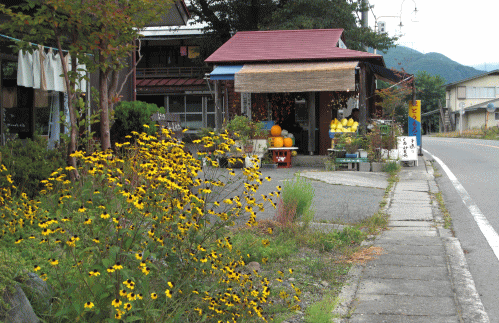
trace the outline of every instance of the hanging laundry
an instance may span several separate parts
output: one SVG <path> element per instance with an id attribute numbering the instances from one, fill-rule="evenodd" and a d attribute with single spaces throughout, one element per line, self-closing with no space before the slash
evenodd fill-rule
<path id="1" fill-rule="evenodd" d="M 54 89 L 52 90 L 59 92 L 65 92 L 66 90 L 64 79 L 64 74 L 62 65 L 61 58 L 62 53 L 58 53 L 52 56 L 52 63 L 54 71 Z"/>
<path id="2" fill-rule="evenodd" d="M 33 88 L 37 89 L 46 90 L 47 85 L 46 84 L 46 78 L 45 67 L 44 63 L 46 59 L 46 55 L 41 45 L 39 45 L 37 50 L 33 51 Z"/>
<path id="3" fill-rule="evenodd" d="M 18 58 L 17 81 L 17 85 L 25 87 L 33 87 L 33 55 L 26 51 L 20 51 L 18 54 Z"/>
<path id="4" fill-rule="evenodd" d="M 45 58 L 44 65 L 45 76 L 46 84 L 46 90 L 49 91 L 53 91 L 55 87 L 54 85 L 55 75 L 54 77 L 55 72 L 53 56 L 53 52 L 50 48 Z"/>

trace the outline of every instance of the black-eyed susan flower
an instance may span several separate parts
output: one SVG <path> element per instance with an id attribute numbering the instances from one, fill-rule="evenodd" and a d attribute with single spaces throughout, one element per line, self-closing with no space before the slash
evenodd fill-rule
<path id="1" fill-rule="evenodd" d="M 119 307 L 122 303 L 122 301 L 117 298 L 115 299 L 111 302 L 111 305 L 115 307 Z"/>
<path id="2" fill-rule="evenodd" d="M 103 219 L 107 219 L 110 218 L 110 215 L 105 211 L 99 216 Z"/>
<path id="3" fill-rule="evenodd" d="M 128 294 L 126 290 L 124 289 L 123 289 L 119 291 L 119 295 L 124 297 L 125 296 Z"/>
<path id="4" fill-rule="evenodd" d="M 78 212 L 83 213 L 87 210 L 86 209 L 83 205 L 78 208 Z"/>
<path id="5" fill-rule="evenodd" d="M 125 310 L 129 311 L 133 308 L 132 307 L 131 303 L 125 303 L 123 307 L 124 307 Z"/>
<path id="6" fill-rule="evenodd" d="M 100 272 L 96 269 L 95 269 L 89 272 L 89 274 L 90 278 L 92 276 L 99 276 L 100 274 Z"/>
<path id="7" fill-rule="evenodd" d="M 90 225 L 92 223 L 92 219 L 88 218 L 83 222 L 85 225 Z"/>
<path id="8" fill-rule="evenodd" d="M 165 294 L 168 298 L 172 298 L 172 294 L 170 290 L 168 288 L 166 291 L 165 289 Z"/>
<path id="9" fill-rule="evenodd" d="M 114 268 L 112 269 L 119 270 L 123 269 L 123 266 L 119 263 L 121 262 L 117 262 L 116 264 L 112 266 Z"/>
<path id="10" fill-rule="evenodd" d="M 136 259 L 138 260 L 142 260 L 142 253 L 136 253 L 135 256 Z"/>
<path id="11" fill-rule="evenodd" d="M 84 304 L 84 308 L 86 308 L 90 309 L 94 307 L 94 304 L 91 302 L 87 302 Z"/>
<path id="12" fill-rule="evenodd" d="M 51 265 L 54 266 L 58 265 L 59 263 L 59 261 L 57 259 L 51 258 L 48 260 Z"/>
<path id="13" fill-rule="evenodd" d="M 92 240 L 92 241 L 98 244 L 100 243 L 100 242 L 99 238 L 95 238 L 93 239 Z"/>
<path id="14" fill-rule="evenodd" d="M 112 266 L 106 269 L 107 271 L 107 272 L 111 273 L 115 272 L 115 270 Z"/>
<path id="15" fill-rule="evenodd" d="M 42 268 L 38 265 L 34 265 L 33 269 L 35 272 L 41 269 Z"/>
<path id="16" fill-rule="evenodd" d="M 158 295 L 155 293 L 151 293 L 150 295 L 152 299 L 157 299 Z"/>

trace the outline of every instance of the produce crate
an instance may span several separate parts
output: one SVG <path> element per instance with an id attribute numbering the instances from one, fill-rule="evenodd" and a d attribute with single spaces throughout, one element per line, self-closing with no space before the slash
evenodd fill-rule
<path id="1" fill-rule="evenodd" d="M 278 164 L 278 168 L 287 168 L 291 167 L 291 150 L 272 150 L 273 156 L 273 161 Z"/>

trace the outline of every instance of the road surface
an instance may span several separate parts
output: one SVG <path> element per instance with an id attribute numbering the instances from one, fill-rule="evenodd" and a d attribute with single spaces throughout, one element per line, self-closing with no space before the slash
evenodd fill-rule
<path id="1" fill-rule="evenodd" d="M 470 270 L 483 303 L 491 322 L 499 322 L 499 234 L 499 170 L 499 141 L 480 140 L 456 138 L 438 138 L 425 136 L 422 143 L 425 154 L 430 159 L 436 156 L 434 164 L 438 173 L 442 175 L 436 179 L 442 193 L 446 206 L 452 217 L 453 229 L 464 250 Z"/>

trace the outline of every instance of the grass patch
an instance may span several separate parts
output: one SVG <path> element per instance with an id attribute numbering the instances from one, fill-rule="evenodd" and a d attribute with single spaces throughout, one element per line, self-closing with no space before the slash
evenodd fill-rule
<path id="1" fill-rule="evenodd" d="M 376 234 L 381 231 L 386 229 L 388 225 L 388 215 L 379 211 L 377 213 L 361 222 L 361 227 L 367 229 L 368 234 Z"/>
<path id="2" fill-rule="evenodd" d="M 310 323 L 329 323 L 333 318 L 332 312 L 338 303 L 338 299 L 336 293 L 327 293 L 320 302 L 318 302 L 307 308 L 305 319 L 305 322 Z"/>
<path id="3" fill-rule="evenodd" d="M 274 322 L 280 322 L 288 320 L 297 315 L 301 316 L 305 313 L 305 322 L 326 322 L 336 304 L 334 302 L 342 287 L 351 266 L 356 260 L 351 256 L 363 250 L 360 245 L 367 235 L 357 227 L 346 227 L 342 230 L 336 230 L 329 232 L 323 232 L 308 228 L 304 229 L 296 224 L 283 226 L 273 221 L 260 221 L 257 227 L 247 228 L 240 228 L 230 233 L 232 243 L 235 250 L 240 250 L 246 264 L 253 260 L 261 265 L 258 274 L 269 279 L 272 292 L 269 301 L 274 303 L 266 309 L 266 316 L 274 316 Z M 295 311 L 289 311 L 289 304 L 295 307 Z M 268 245 L 262 241 L 269 241 Z M 248 271 L 252 268 L 244 268 Z"/>
<path id="4" fill-rule="evenodd" d="M 444 203 L 443 199 L 442 194 L 443 193 L 439 192 L 433 195 L 435 196 L 435 197 L 438 202 L 439 206 L 440 209 L 443 215 L 444 223 L 444 228 L 449 229 L 451 228 L 452 224 L 452 219 L 450 214 Z"/>

